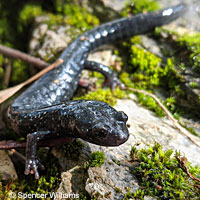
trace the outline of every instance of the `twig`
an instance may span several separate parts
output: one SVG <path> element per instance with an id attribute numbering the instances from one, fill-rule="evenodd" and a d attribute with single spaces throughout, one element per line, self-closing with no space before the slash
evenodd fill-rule
<path id="1" fill-rule="evenodd" d="M 7 192 L 4 198 L 4 200 L 8 199 L 7 198 L 7 196 L 13 183 L 15 179 L 14 177 L 13 179 L 10 183 L 9 186 L 7 186 L 6 190 L 7 188 Z"/>
<path id="2" fill-rule="evenodd" d="M 179 132 L 191 141 L 191 142 L 199 147 L 200 147 L 200 144 L 198 143 L 189 136 L 188 132 L 183 128 L 173 116 L 166 108 L 161 102 L 155 95 L 143 90 L 136 89 L 127 87 L 125 87 L 125 89 L 135 92 L 141 93 L 149 96 L 152 97 L 166 114 L 169 120 L 172 121 L 173 124 L 175 128 L 179 130 Z"/>
<path id="3" fill-rule="evenodd" d="M 26 81 L 22 83 L 20 83 L 20 84 L 10 88 L 6 89 L 0 91 L 0 104 L 2 103 L 13 95 L 26 85 L 31 83 L 32 82 L 36 80 L 43 75 L 49 71 L 53 69 L 59 65 L 63 62 L 63 60 L 59 58 L 59 59 L 48 67 L 44 69 Z"/>
<path id="4" fill-rule="evenodd" d="M 14 154 L 20 158 L 21 159 L 25 161 L 26 159 L 26 157 L 25 156 L 14 149 L 12 149 L 8 151 L 10 155 L 14 155 Z"/>
<path id="5" fill-rule="evenodd" d="M 0 150 L 5 150 L 17 148 L 25 148 L 26 146 L 26 142 L 22 141 L 24 142 L 20 141 L 21 142 L 17 141 L 19 142 L 11 140 L 6 140 L 8 141 L 0 141 Z"/>
<path id="6" fill-rule="evenodd" d="M 181 157 L 182 156 L 178 156 L 176 157 L 179 162 L 179 163 L 181 167 L 186 173 L 190 178 L 197 182 L 200 182 L 200 179 L 196 177 L 195 177 L 190 173 L 188 168 L 187 165 L 187 158 L 185 156 Z M 200 187 L 200 185 L 197 186 Z"/>
<path id="7" fill-rule="evenodd" d="M 31 56 L 18 50 L 13 49 L 2 45 L 0 45 L 0 53 L 6 56 L 22 60 L 23 61 L 34 65 L 41 69 L 42 69 L 48 66 L 50 64 L 46 62 L 41 60 L 42 59 L 37 58 L 33 56 Z"/>
<path id="8" fill-rule="evenodd" d="M 12 69 L 10 61 L 9 61 L 7 58 L 5 63 L 6 63 L 5 69 L 4 82 L 4 83 L 6 87 L 9 85 L 10 77 Z"/>

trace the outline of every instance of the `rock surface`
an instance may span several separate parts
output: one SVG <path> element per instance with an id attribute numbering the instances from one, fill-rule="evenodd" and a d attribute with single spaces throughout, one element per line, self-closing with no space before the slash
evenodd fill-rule
<path id="1" fill-rule="evenodd" d="M 15 179 L 17 178 L 17 174 L 13 164 L 9 156 L 8 155 L 4 150 L 0 150 L 0 173 L 2 176 L 2 180 L 6 180 L 10 178 L 12 179 L 15 178 Z"/>

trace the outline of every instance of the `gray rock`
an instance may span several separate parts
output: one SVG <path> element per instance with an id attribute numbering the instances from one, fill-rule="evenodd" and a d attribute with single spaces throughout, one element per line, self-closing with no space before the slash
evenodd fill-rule
<path id="1" fill-rule="evenodd" d="M 10 158 L 7 153 L 3 150 L 0 150 L 0 173 L 2 176 L 2 180 L 6 180 L 10 178 L 12 179 L 15 178 L 15 179 L 18 178 L 16 171 L 12 162 Z"/>
<path id="2" fill-rule="evenodd" d="M 123 9 L 125 5 L 125 2 L 128 2 L 125 0 L 103 0 L 104 5 L 113 9 L 117 11 L 119 11 Z"/>

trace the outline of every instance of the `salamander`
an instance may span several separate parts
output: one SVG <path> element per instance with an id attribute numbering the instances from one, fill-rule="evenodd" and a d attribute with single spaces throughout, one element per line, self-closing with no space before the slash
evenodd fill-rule
<path id="1" fill-rule="evenodd" d="M 175 6 L 155 12 L 148 13 L 119 19 L 101 25 L 78 36 L 63 52 L 60 57 L 64 62 L 60 65 L 40 78 L 19 96 L 8 109 L 8 118 L 12 126 L 15 131 L 26 136 L 26 155 L 25 174 L 29 175 L 31 168 L 34 172 L 35 178 L 38 179 L 39 175 L 37 167 L 44 168 L 37 157 L 36 153 L 38 141 L 54 137 L 68 136 L 70 138 L 80 138 L 84 140 L 98 145 L 107 146 L 117 146 L 122 144 L 128 140 L 129 136 L 129 132 L 126 125 L 128 118 L 124 112 L 116 110 L 104 102 L 87 100 L 71 100 L 78 86 L 78 82 L 80 78 L 82 69 L 94 70 L 102 73 L 105 76 L 108 87 L 114 88 L 118 85 L 122 87 L 123 85 L 118 79 L 115 73 L 106 66 L 99 63 L 87 60 L 88 54 L 103 44 L 112 43 L 116 41 L 129 38 L 134 35 L 143 34 L 151 31 L 156 27 L 173 21 L 184 13 L 186 6 L 185 4 L 180 4 Z"/>

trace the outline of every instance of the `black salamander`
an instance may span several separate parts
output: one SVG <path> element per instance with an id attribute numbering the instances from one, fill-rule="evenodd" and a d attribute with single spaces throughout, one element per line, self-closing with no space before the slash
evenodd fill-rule
<path id="1" fill-rule="evenodd" d="M 72 42 L 59 57 L 65 61 L 59 66 L 53 70 L 47 73 L 38 80 L 19 96 L 10 107 L 8 111 L 8 117 L 14 130 L 19 133 L 23 134 L 27 137 L 26 146 L 26 155 L 25 174 L 29 174 L 31 168 L 33 171 L 37 180 L 39 177 L 37 166 L 44 168 L 36 156 L 37 142 L 52 137 L 57 137 L 68 136 L 71 138 L 79 138 L 98 145 L 107 146 L 117 146 L 127 141 L 129 134 L 126 124 L 128 118 L 125 113 L 117 111 L 106 103 L 98 101 L 81 100 L 73 101 L 70 100 L 75 92 L 83 69 L 95 70 L 100 72 L 106 77 L 107 85 L 114 89 L 116 85 L 123 86 L 112 71 L 108 67 L 96 62 L 87 61 L 88 54 L 101 45 L 115 42 L 115 41 L 128 38 L 134 35 L 143 34 L 152 31 L 156 26 L 160 26 L 168 23 L 174 20 L 184 13 L 186 6 L 184 3 L 179 5 L 155 12 L 145 14 L 141 14 L 126 18 L 118 19 L 114 21 L 106 23 L 84 33 Z"/>

